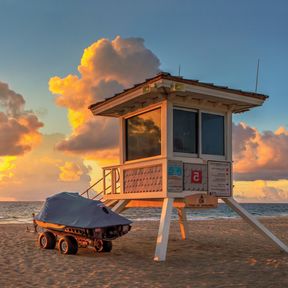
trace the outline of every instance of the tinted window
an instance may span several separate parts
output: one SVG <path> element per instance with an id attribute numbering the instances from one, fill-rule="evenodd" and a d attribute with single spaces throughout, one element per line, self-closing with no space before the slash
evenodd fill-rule
<path id="1" fill-rule="evenodd" d="M 198 141 L 198 114 L 197 112 L 174 109 L 173 116 L 173 146 L 174 152 L 189 153 L 194 153 L 192 154 L 198 153 L 198 149 L 197 145 Z"/>
<path id="2" fill-rule="evenodd" d="M 161 109 L 157 109 L 130 118 L 126 120 L 126 160 L 132 160 L 160 155 L 161 153 Z"/>
<path id="3" fill-rule="evenodd" d="M 224 155 L 224 116 L 205 113 L 201 113 L 202 123 L 202 153 L 204 154 L 219 155 Z"/>

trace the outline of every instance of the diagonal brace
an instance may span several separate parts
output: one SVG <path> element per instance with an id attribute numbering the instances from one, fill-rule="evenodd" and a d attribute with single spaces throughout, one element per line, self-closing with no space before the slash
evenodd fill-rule
<path id="1" fill-rule="evenodd" d="M 236 212 L 250 225 L 255 229 L 262 235 L 271 242 L 271 243 L 282 251 L 288 253 L 288 248 L 286 244 L 285 244 L 278 238 L 269 230 L 262 224 L 252 215 L 239 204 L 233 197 L 228 197 L 230 198 L 222 198 L 223 201 L 231 208 Z"/>

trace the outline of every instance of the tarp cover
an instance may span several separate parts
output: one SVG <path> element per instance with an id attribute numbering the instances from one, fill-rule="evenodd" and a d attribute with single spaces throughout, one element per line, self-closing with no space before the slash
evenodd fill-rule
<path id="1" fill-rule="evenodd" d="M 35 219 L 44 222 L 80 228 L 99 228 L 117 225 L 124 225 L 131 224 L 131 221 L 113 212 L 102 203 L 102 202 L 85 198 L 76 193 L 62 192 L 47 198 L 40 212 L 35 217 Z"/>

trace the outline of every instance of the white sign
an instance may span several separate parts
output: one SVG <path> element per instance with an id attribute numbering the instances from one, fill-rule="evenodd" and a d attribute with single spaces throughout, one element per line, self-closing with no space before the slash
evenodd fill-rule
<path id="1" fill-rule="evenodd" d="M 218 197 L 229 197 L 232 195 L 231 174 L 231 164 L 230 162 L 218 161 L 208 161 L 208 192 L 210 195 L 214 195 Z"/>

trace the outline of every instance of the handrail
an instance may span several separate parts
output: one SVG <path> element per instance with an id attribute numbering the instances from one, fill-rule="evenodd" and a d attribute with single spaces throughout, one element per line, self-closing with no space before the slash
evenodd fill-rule
<path id="1" fill-rule="evenodd" d="M 121 164 L 116 164 L 118 165 L 105 166 L 101 168 L 105 170 L 110 170 L 114 168 L 118 168 L 122 166 Z"/>
<path id="2" fill-rule="evenodd" d="M 100 192 L 90 199 L 94 200 L 95 199 L 100 195 L 104 193 L 104 191 L 102 191 Z M 107 189 L 109 189 L 113 186 L 111 185 L 106 188 Z M 116 190 L 120 188 L 120 185 L 116 187 Z"/>
<path id="3" fill-rule="evenodd" d="M 97 181 L 87 189 L 79 195 L 81 195 L 81 196 L 86 193 L 88 194 L 88 191 L 102 181 L 103 181 L 104 178 L 102 178 Z M 106 176 L 110 175 L 112 173 L 112 169 L 108 174 L 104 175 Z"/>
<path id="4" fill-rule="evenodd" d="M 106 177 L 112 174 L 113 170 L 116 172 L 115 191 L 120 188 L 120 184 L 119 186 L 116 186 L 116 182 L 117 184 L 120 180 L 120 175 L 118 167 L 114 167 L 116 166 L 110 168 L 105 167 L 104 170 L 111 170 L 106 174 L 105 172 L 103 177 L 97 181 L 88 188 L 83 192 L 79 195 L 83 196 L 86 192 L 87 196 L 87 198 L 93 200 L 100 196 L 101 194 L 104 195 L 104 193 L 113 186 L 113 183 L 111 183 L 111 185 L 105 188 L 105 191 L 103 189 L 101 192 L 97 193 L 97 191 L 93 191 L 97 194 L 90 198 L 89 192 L 90 190 L 91 189 L 102 181 L 103 182 L 105 181 Z M 101 200 L 103 197 L 100 199 Z"/>
<path id="5" fill-rule="evenodd" d="M 91 199 L 93 200 L 100 195 L 104 193 L 103 189 L 102 191 L 97 194 L 92 198 Z M 106 188 L 107 189 L 108 189 L 112 187 L 112 185 L 111 185 Z"/>
<path id="6" fill-rule="evenodd" d="M 118 169 L 116 169 L 117 174 L 116 177 L 116 182 L 117 184 L 120 180 L 120 174 Z M 112 173 L 112 170 L 111 171 Z"/>

